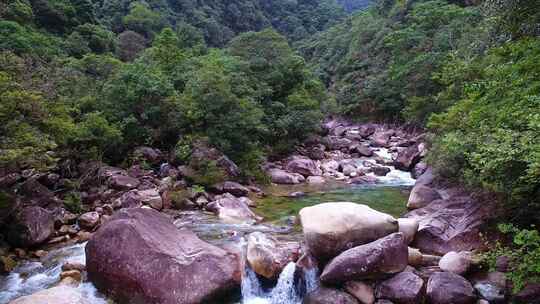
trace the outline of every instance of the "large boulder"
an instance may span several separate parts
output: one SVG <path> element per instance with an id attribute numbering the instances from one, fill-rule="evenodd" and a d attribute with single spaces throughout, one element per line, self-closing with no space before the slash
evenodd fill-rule
<path id="1" fill-rule="evenodd" d="M 168 304 L 199 303 L 219 298 L 239 286 L 239 264 L 237 258 L 224 250 L 202 241 L 191 231 L 177 229 L 168 217 L 154 210 L 146 208 L 121 209 L 103 226 L 95 233 L 86 246 L 86 265 L 89 279 L 102 291 L 121 303 L 159 303 Z"/>
<path id="2" fill-rule="evenodd" d="M 287 163 L 286 168 L 287 171 L 300 174 L 305 177 L 312 176 L 318 176 L 322 175 L 322 171 L 316 163 L 316 162 L 310 159 L 296 157 Z"/>
<path id="3" fill-rule="evenodd" d="M 232 195 L 227 193 L 223 195 L 216 197 L 216 200 L 206 205 L 206 209 L 207 209 L 215 213 L 219 218 L 225 222 L 230 223 L 238 223 L 249 222 L 253 223 L 262 220 L 262 218 L 256 215 L 250 210 L 245 201 L 237 198 Z"/>
<path id="4" fill-rule="evenodd" d="M 336 202 L 334 203 L 326 203 L 304 208 L 299 213 L 305 239 L 310 252 L 314 257 L 321 261 L 326 261 L 336 256 L 342 252 L 353 247 L 371 242 L 385 236 L 398 231 L 398 223 L 396 219 L 389 215 L 376 211 L 365 205 L 348 202 Z"/>
<path id="5" fill-rule="evenodd" d="M 63 285 L 53 287 L 51 288 L 42 290 L 30 295 L 21 297 L 8 303 L 13 304 L 79 304 L 91 304 L 90 300 L 87 300 L 86 296 L 81 293 L 80 289 L 75 288 L 71 286 Z"/>
<path id="6" fill-rule="evenodd" d="M 361 125 L 358 129 L 358 134 L 364 138 L 367 138 L 374 134 L 376 130 L 376 126 L 371 124 L 367 124 L 365 125 Z"/>
<path id="7" fill-rule="evenodd" d="M 54 217 L 52 213 L 40 207 L 35 206 L 33 207 L 26 207 L 16 214 L 9 226 L 7 236 L 10 243 L 15 246 L 26 247 L 36 246 L 44 242 L 51 237 L 54 232 Z"/>
<path id="8" fill-rule="evenodd" d="M 411 191 L 407 205 L 407 209 L 415 209 L 422 208 L 434 201 L 441 198 L 440 194 L 434 189 L 428 186 L 421 184 L 416 184 Z"/>
<path id="9" fill-rule="evenodd" d="M 333 259 L 327 264 L 322 273 L 320 278 L 323 283 L 330 284 L 338 284 L 346 281 L 379 278 L 403 271 L 407 265 L 408 261 L 408 248 L 406 244 L 402 233 L 394 233 L 371 243 L 352 248 L 342 253 Z"/>
<path id="10" fill-rule="evenodd" d="M 376 293 L 378 299 L 386 299 L 398 304 L 411 304 L 422 303 L 422 290 L 424 282 L 421 278 L 412 272 L 408 271 L 404 271 L 387 280 L 383 281 L 377 286 Z"/>
<path id="11" fill-rule="evenodd" d="M 400 170 L 409 171 L 413 170 L 416 164 L 419 163 L 422 157 L 421 152 L 418 145 L 413 145 L 399 152 L 394 162 L 395 167 Z"/>
<path id="12" fill-rule="evenodd" d="M 483 245 L 480 228 L 489 216 L 489 204 L 480 204 L 468 197 L 453 197 L 443 200 L 437 200 L 431 203 L 426 207 L 414 210 L 406 214 L 405 217 L 419 220 L 419 228 L 412 245 L 425 253 L 443 255 L 451 251 L 469 251 L 475 249 L 481 248 Z"/>
<path id="13" fill-rule="evenodd" d="M 437 272 L 430 277 L 427 284 L 426 294 L 430 304 L 472 304 L 477 300 L 472 285 L 464 278 L 456 274 L 447 272 Z"/>
<path id="14" fill-rule="evenodd" d="M 334 150 L 349 149 L 349 148 L 353 143 L 353 141 L 347 138 L 340 137 L 336 136 L 330 136 L 326 138 L 326 144 L 329 150 Z"/>
<path id="15" fill-rule="evenodd" d="M 215 162 L 216 165 L 225 172 L 228 176 L 232 178 L 236 178 L 240 176 L 240 169 L 236 164 L 220 151 L 212 147 L 205 141 L 200 140 L 193 143 L 193 147 L 190 162 L 190 167 L 195 168 L 199 168 L 201 165 L 206 164 L 210 161 Z"/>
<path id="16" fill-rule="evenodd" d="M 288 263 L 296 261 L 299 257 L 300 247 L 299 243 L 280 243 L 275 238 L 266 235 L 260 232 L 253 232 L 247 236 L 247 251 L 246 255 L 247 261 L 254 272 L 268 279 L 276 279 Z"/>
<path id="17" fill-rule="evenodd" d="M 140 184 L 140 181 L 136 178 L 130 176 L 124 175 L 116 174 L 109 177 L 108 182 L 109 186 L 114 189 L 122 191 L 129 190 L 137 188 Z"/>
<path id="18" fill-rule="evenodd" d="M 60 205 L 58 200 L 55 198 L 54 193 L 38 181 L 38 179 L 33 176 L 19 186 L 18 193 L 19 195 L 23 196 L 23 201 L 29 205 L 42 207 L 47 208 L 56 206 Z"/>
<path id="19" fill-rule="evenodd" d="M 528 283 L 523 289 L 512 297 L 512 299 L 514 303 L 523 304 L 540 304 L 540 283 Z"/>
<path id="20" fill-rule="evenodd" d="M 137 208 L 142 206 L 147 205 L 157 210 L 161 210 L 163 207 L 163 200 L 157 188 L 151 188 L 146 190 L 133 190 L 126 192 L 120 196 L 117 200 L 117 204 L 123 208 Z"/>
<path id="21" fill-rule="evenodd" d="M 274 168 L 272 169 L 271 169 L 267 172 L 272 182 L 278 184 L 297 184 L 303 182 L 305 179 L 302 175 L 298 174 L 289 173 L 283 170 L 275 168 Z"/>
<path id="22" fill-rule="evenodd" d="M 149 164 L 155 165 L 158 164 L 164 160 L 164 156 L 162 152 L 158 149 L 142 146 L 144 147 L 139 147 L 134 150 L 133 154 L 136 160 L 141 161 L 143 161 Z"/>
<path id="23" fill-rule="evenodd" d="M 312 292 L 306 295 L 302 303 L 305 304 L 358 304 L 358 301 L 354 297 L 347 293 L 336 289 L 330 288 L 320 287 Z"/>
<path id="24" fill-rule="evenodd" d="M 381 130 L 376 132 L 372 135 L 371 145 L 375 147 L 388 147 L 389 145 L 390 138 L 395 134 L 395 130 L 389 130 L 385 131 Z"/>

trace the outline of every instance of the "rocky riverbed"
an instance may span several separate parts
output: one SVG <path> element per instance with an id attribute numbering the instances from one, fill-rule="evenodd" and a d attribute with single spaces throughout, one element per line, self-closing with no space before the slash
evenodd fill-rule
<path id="1" fill-rule="evenodd" d="M 285 159 L 263 164 L 274 185 L 265 188 L 234 182 L 238 169 L 226 156 L 211 148 L 202 147 L 193 154 L 202 159 L 213 159 L 228 172 L 230 180 L 204 190 L 189 188 L 184 179 L 191 174 L 189 166 L 173 167 L 159 150 L 141 147 L 140 155 L 157 170 L 146 170 L 137 165 L 127 169 L 110 167 L 95 163 L 79 166 L 78 180 L 82 181 L 82 197 L 86 211 L 78 217 L 58 206 L 61 199 L 55 192 L 59 184 L 68 182 L 61 176 L 41 175 L 11 176 L 9 182 L 21 189 L 16 195 L 21 205 L 9 223 L 10 242 L 16 246 L 2 255 L 3 269 L 11 271 L 0 280 L 0 303 L 103 303 L 106 299 L 124 303 L 418 303 L 507 303 L 508 295 L 504 272 L 487 272 L 479 268 L 476 252 L 484 246 L 480 228 L 488 217 L 487 206 L 457 187 L 444 186 L 422 161 L 427 151 L 422 135 L 371 124 L 358 125 L 332 120 L 323 126 L 325 135 L 312 138 L 298 148 L 295 154 Z M 11 262 L 19 265 L 8 270 Z"/>

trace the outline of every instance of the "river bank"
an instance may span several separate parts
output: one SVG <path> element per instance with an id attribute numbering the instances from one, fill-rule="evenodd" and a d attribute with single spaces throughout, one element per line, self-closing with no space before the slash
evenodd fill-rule
<path id="1" fill-rule="evenodd" d="M 313 244 L 306 239 L 306 219 L 299 221 L 298 214 L 320 203 L 339 201 L 348 201 L 364 205 L 370 209 L 385 212 L 393 224 L 385 232 L 365 240 L 347 241 L 348 245 L 334 254 L 333 259 L 350 249 L 361 247 L 394 234 L 416 250 L 408 249 L 406 263 L 416 267 L 413 273 L 429 284 L 431 274 L 441 272 L 437 257 L 452 252 L 467 252 L 481 248 L 480 227 L 487 216 L 466 193 L 451 189 L 438 189 L 436 179 L 421 160 L 425 153 L 425 147 L 420 136 L 375 125 L 353 125 L 333 121 L 325 124 L 326 136 L 308 141 L 299 148 L 297 154 L 277 162 L 264 164 L 275 185 L 265 188 L 228 182 L 218 185 L 209 191 L 190 191 L 189 195 L 175 202 L 169 197 L 175 187 L 182 187 L 181 180 L 173 180 L 170 175 L 179 176 L 186 168 L 174 168 L 161 161 L 155 161 L 160 167 L 159 172 L 136 172 L 135 167 L 125 171 L 119 168 L 103 167 L 97 169 L 97 180 L 109 186 L 96 192 L 100 202 L 93 201 L 90 219 L 97 218 L 94 224 L 85 225 L 84 214 L 80 216 L 74 225 L 75 240 L 84 241 L 78 234 L 97 231 L 98 235 L 90 238 L 95 244 L 88 249 L 95 256 L 90 269 L 86 266 L 90 281 L 97 282 L 98 289 L 116 298 L 125 300 L 128 295 L 117 292 L 126 282 L 110 287 L 109 276 L 135 281 L 157 291 L 164 296 L 158 302 L 167 303 L 167 289 L 150 282 L 160 279 L 147 277 L 152 273 L 160 273 L 159 268 L 145 270 L 143 266 L 135 275 L 110 265 L 99 256 L 106 256 L 132 265 L 139 265 L 137 254 L 125 256 L 128 249 L 149 246 L 148 241 L 136 241 L 157 226 L 167 226 L 172 219 L 174 231 L 194 231 L 194 235 L 188 234 L 181 238 L 196 247 L 189 249 L 182 246 L 174 250 L 181 256 L 189 256 L 191 251 L 202 252 L 202 260 L 211 263 L 198 270 L 203 277 L 209 275 L 201 269 L 220 269 L 228 280 L 214 286 L 200 286 L 182 302 L 188 303 L 219 294 L 242 294 L 245 303 L 272 303 L 282 298 L 285 289 L 290 303 L 308 300 L 315 296 L 306 297 L 318 284 L 319 269 L 323 271 L 327 261 L 313 252 Z M 165 221 L 157 216 L 153 224 L 129 238 L 133 240 L 111 251 L 104 248 L 106 231 L 127 238 L 121 219 L 125 217 L 136 228 L 144 224 L 145 218 L 130 213 L 128 209 L 141 207 L 157 210 L 166 215 Z M 19 267 L 18 284 L 3 284 L 2 295 L 5 303 L 17 296 L 32 293 L 37 289 L 24 288 L 17 294 L 15 285 L 23 285 L 40 272 L 25 272 Z M 366 281 L 372 290 L 373 298 L 386 299 L 392 291 L 376 293 L 376 287 L 393 275 L 386 273 L 375 280 L 371 278 Z M 178 237 L 177 232 L 167 231 L 154 236 L 159 241 L 147 249 L 160 257 L 163 244 L 172 241 L 161 236 L 170 234 L 172 239 Z M 59 280 L 61 266 L 58 262 L 49 282 L 39 285 L 41 289 L 51 287 Z M 350 227 L 337 225 L 332 228 L 333 234 L 350 235 Z M 216 159 L 233 174 L 236 167 L 222 155 Z M 330 291 L 325 289 L 318 297 L 344 297 L 338 289 Z M 146 158 L 150 161 L 160 155 L 147 150 Z M 354 295 L 346 286 L 339 283 L 338 288 Z M 474 290 L 465 299 L 476 297 L 479 292 Z M 176 281 L 189 278 L 184 274 L 178 274 Z M 378 231 L 376 226 L 368 225 L 367 231 Z M 424 297 L 429 295 L 420 294 L 421 287 L 415 296 Z M 334 212 L 336 208 L 331 206 L 325 212 Z M 215 260 L 215 254 L 228 258 Z M 372 221 L 365 219 L 358 220 L 359 224 Z M 401 265 L 395 273 L 404 273 Z M 47 261 L 52 251 L 41 260 Z M 407 194 L 413 185 L 412 195 Z M 338 212 L 335 217 L 345 216 Z"/>

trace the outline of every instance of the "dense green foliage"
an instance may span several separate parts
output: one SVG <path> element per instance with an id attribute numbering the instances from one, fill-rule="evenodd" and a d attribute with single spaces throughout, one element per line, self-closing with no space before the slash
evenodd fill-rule
<path id="1" fill-rule="evenodd" d="M 485 258 L 490 268 L 494 271 L 497 258 L 503 256 L 510 258 L 510 264 L 511 268 L 507 275 L 512 282 L 514 291 L 518 291 L 522 289 L 527 282 L 531 282 L 540 283 L 540 233 L 534 228 L 521 230 L 510 224 L 500 224 L 499 228 L 501 232 L 510 238 L 510 245 L 506 246 L 498 242 L 493 250 L 485 254 Z"/>

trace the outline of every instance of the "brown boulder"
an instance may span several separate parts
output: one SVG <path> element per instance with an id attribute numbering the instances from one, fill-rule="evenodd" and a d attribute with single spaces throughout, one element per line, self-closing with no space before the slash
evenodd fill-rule
<path id="1" fill-rule="evenodd" d="M 14 218 L 8 228 L 8 232 L 7 236 L 10 243 L 16 246 L 27 247 L 38 245 L 46 241 L 54 232 L 54 218 L 52 213 L 40 207 L 27 207 L 20 211 Z"/>
<path id="2" fill-rule="evenodd" d="M 253 232 L 247 236 L 247 251 L 246 255 L 247 261 L 254 272 L 268 279 L 276 279 L 288 263 L 298 261 L 300 248 L 299 243 L 279 243 L 275 238 L 266 235 L 260 232 Z"/>
<path id="3" fill-rule="evenodd" d="M 305 304 L 357 304 L 358 302 L 354 297 L 347 293 L 336 289 L 330 288 L 320 287 L 312 292 L 306 295 L 302 303 Z"/>
<path id="4" fill-rule="evenodd" d="M 375 296 L 373 288 L 369 285 L 363 282 L 357 281 L 349 281 L 344 284 L 345 290 L 352 295 L 357 299 L 363 304 L 373 304 L 375 301 Z"/>
<path id="5" fill-rule="evenodd" d="M 389 145 L 390 138 L 395 134 L 395 130 L 389 130 L 387 131 L 378 131 L 373 134 L 372 138 L 371 145 L 375 147 L 388 147 Z"/>
<path id="6" fill-rule="evenodd" d="M 287 171 L 300 174 L 305 177 L 312 176 L 318 176 L 322 175 L 322 171 L 319 167 L 313 160 L 305 158 L 296 157 L 287 163 L 286 168 Z"/>
<path id="7" fill-rule="evenodd" d="M 192 304 L 218 299 L 239 286 L 239 267 L 237 258 L 219 248 L 202 241 L 189 230 L 178 230 L 166 216 L 152 209 L 134 208 L 121 210 L 91 238 L 86 247 L 86 262 L 89 279 L 103 292 L 122 303 L 133 303 Z"/>
<path id="8" fill-rule="evenodd" d="M 387 280 L 383 281 L 378 285 L 376 290 L 377 298 L 389 300 L 397 304 L 411 304 L 422 303 L 422 289 L 424 282 L 421 278 L 412 272 L 408 271 L 404 271 Z"/>
<path id="9" fill-rule="evenodd" d="M 246 187 L 236 182 L 228 181 L 221 183 L 214 185 L 212 190 L 219 194 L 228 193 L 229 193 L 235 196 L 240 197 L 247 196 L 249 193 L 249 189 Z"/>
<path id="10" fill-rule="evenodd" d="M 399 152 L 394 162 L 396 169 L 400 170 L 409 171 L 413 170 L 416 164 L 420 162 L 421 158 L 422 158 L 420 148 L 419 150 L 419 145 L 413 145 Z"/>
<path id="11" fill-rule="evenodd" d="M 373 278 L 379 278 L 391 274 L 400 272 L 407 266 L 408 260 L 408 250 L 402 233 L 394 233 L 371 243 L 352 248 L 342 253 L 330 261 L 326 266 L 320 278 L 323 283 L 332 284 L 336 284 L 353 280 L 361 280 Z"/>
<path id="12" fill-rule="evenodd" d="M 136 178 L 125 175 L 121 175 L 117 174 L 110 177 L 109 176 L 108 182 L 109 186 L 114 189 L 122 191 L 129 190 L 137 188 L 140 184 L 140 181 Z"/>
<path id="13" fill-rule="evenodd" d="M 437 200 L 431 203 L 426 207 L 414 210 L 406 214 L 405 217 L 419 220 L 419 228 L 412 245 L 425 253 L 443 255 L 451 251 L 468 251 L 480 248 L 483 244 L 480 232 L 480 228 L 489 215 L 488 204 L 480 204 L 468 197 L 454 197 L 444 200 Z"/>
<path id="14" fill-rule="evenodd" d="M 304 208 L 299 212 L 305 240 L 308 248 L 311 254 L 320 261 L 326 261 L 336 256 L 342 252 L 353 247 L 371 242 L 385 236 L 398 231 L 398 221 L 391 216 L 377 211 L 365 205 L 348 202 L 337 202 L 333 203 L 326 203 Z"/>
<path id="15" fill-rule="evenodd" d="M 471 304 L 475 302 L 476 298 L 472 285 L 464 278 L 456 274 L 445 272 L 437 272 L 430 277 L 427 284 L 426 294 L 430 304 Z"/>
<path id="16" fill-rule="evenodd" d="M 275 168 L 269 170 L 268 173 L 272 182 L 278 184 L 297 184 L 303 182 L 305 179 L 302 175 L 298 174 L 292 174 L 280 169 Z"/>

